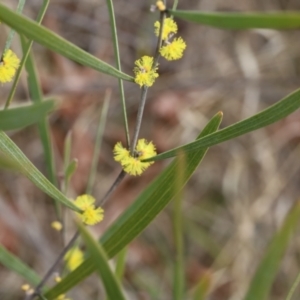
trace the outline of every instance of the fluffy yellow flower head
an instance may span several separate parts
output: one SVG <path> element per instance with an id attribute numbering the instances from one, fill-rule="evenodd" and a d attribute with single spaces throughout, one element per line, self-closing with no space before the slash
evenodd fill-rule
<path id="1" fill-rule="evenodd" d="M 130 155 L 130 153 L 127 149 L 123 147 L 119 141 L 115 146 L 113 151 L 114 153 L 114 159 L 120 163 L 124 171 L 129 174 L 134 176 L 141 175 L 150 165 L 155 162 L 142 162 L 141 160 L 152 157 L 156 155 L 155 147 L 152 142 L 148 142 L 144 139 L 140 139 L 137 144 L 135 151 L 136 155 L 134 157 Z"/>
<path id="2" fill-rule="evenodd" d="M 186 47 L 186 43 L 184 41 L 180 36 L 179 38 L 175 38 L 171 43 L 168 43 L 160 49 L 160 53 L 165 59 L 170 60 L 176 60 L 181 58 Z"/>
<path id="3" fill-rule="evenodd" d="M 103 220 L 104 215 L 104 211 L 101 207 L 95 208 L 95 198 L 94 198 L 90 195 L 81 195 L 80 197 L 79 195 L 73 203 L 83 211 L 81 214 L 77 214 L 84 224 L 89 225 L 94 225 L 98 223 Z"/>
<path id="4" fill-rule="evenodd" d="M 152 86 L 156 78 L 159 76 L 157 72 L 156 73 L 157 69 L 158 68 L 153 66 L 153 57 L 148 56 L 144 56 L 138 60 L 135 61 L 135 65 L 136 65 L 133 70 L 135 74 L 135 82 L 140 85 L 140 87 L 144 86 L 148 86 L 148 87 Z"/>
<path id="5" fill-rule="evenodd" d="M 17 69 L 19 66 L 20 60 L 12 50 L 9 49 L 5 51 L 2 57 L 0 64 L 0 82 L 4 83 L 9 82 L 12 80 L 15 74 Z"/>
<path id="6" fill-rule="evenodd" d="M 157 154 L 155 150 L 155 147 L 152 142 L 149 142 L 149 143 L 144 139 L 139 139 L 136 147 L 136 151 L 138 154 L 139 159 L 142 160 L 155 156 Z M 149 166 L 155 162 L 147 162 L 143 164 L 149 164 Z"/>
<path id="7" fill-rule="evenodd" d="M 66 263 L 67 268 L 71 271 L 75 270 L 79 265 L 83 262 L 84 258 L 83 252 L 77 247 L 74 247 L 67 252 L 64 257 L 64 260 Z"/>
<path id="8" fill-rule="evenodd" d="M 166 18 L 164 21 L 163 31 L 162 34 L 162 38 L 163 40 L 167 40 L 168 39 L 170 34 L 176 34 L 178 30 L 178 27 L 175 21 L 171 18 Z M 155 32 L 154 30 L 156 36 L 159 36 L 160 26 L 160 22 L 158 21 L 157 20 L 154 24 L 155 30 Z"/>

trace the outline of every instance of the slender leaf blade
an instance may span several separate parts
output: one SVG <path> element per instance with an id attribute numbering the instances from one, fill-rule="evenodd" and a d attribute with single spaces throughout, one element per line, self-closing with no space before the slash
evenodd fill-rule
<path id="1" fill-rule="evenodd" d="M 292 234 L 296 229 L 300 219 L 300 203 L 298 202 L 292 208 L 289 213 L 286 217 L 283 224 L 278 232 L 274 236 L 267 250 L 265 251 L 264 256 L 253 278 L 246 296 L 244 299 L 246 300 L 250 300 L 254 299 L 259 300 L 263 300 L 267 299 L 273 282 L 280 266 L 282 258 L 288 246 Z"/>
<path id="2" fill-rule="evenodd" d="M 219 144 L 223 142 L 237 137 L 258 129 L 265 127 L 282 119 L 289 115 L 295 111 L 300 107 L 300 88 L 284 98 L 280 101 L 271 106 L 257 114 L 253 116 L 236 123 L 188 144 L 181 146 L 160 154 L 154 157 L 144 160 L 145 161 L 155 161 L 164 159 L 176 156 L 179 151 L 187 152 L 197 150 Z"/>
<path id="3" fill-rule="evenodd" d="M 117 30 L 114 8 L 112 0 L 106 0 L 107 5 L 109 14 L 110 23 L 110 27 L 112 32 L 112 36 L 115 56 L 116 66 L 119 71 L 121 71 L 121 63 L 119 50 L 119 46 Z M 126 138 L 126 144 L 130 146 L 130 138 L 128 122 L 126 106 L 124 87 L 123 81 L 120 78 L 118 81 L 119 87 L 120 99 L 122 107 L 124 126 Z"/>
<path id="4" fill-rule="evenodd" d="M 169 10 L 170 14 L 184 20 L 196 23 L 224 29 L 228 29 L 241 30 L 255 28 L 264 28 L 285 30 L 288 29 L 296 29 L 300 28 L 300 13 L 294 12 L 274 12 L 262 13 L 256 12 L 250 13 L 222 12 L 211 12 L 195 11 L 173 10 Z"/>
<path id="5" fill-rule="evenodd" d="M 182 177 L 181 187 L 173 187 L 176 183 L 176 172 L 179 163 L 177 158 L 142 192 L 134 202 L 112 225 L 104 234 L 100 241 L 109 258 L 113 257 L 125 247 L 129 243 L 140 234 L 174 197 L 176 192 L 178 192 L 183 188 L 206 154 L 207 148 L 197 151 L 189 152 L 185 157 L 185 163 L 186 169 Z M 93 262 L 89 257 L 86 261 L 54 287 L 44 295 L 50 300 L 67 291 L 92 273 L 96 269 Z M 200 138 L 217 130 L 222 118 L 222 112 L 214 116 L 201 133 L 198 138 Z"/>
<path id="6" fill-rule="evenodd" d="M 8 25 L 19 33 L 24 35 L 31 40 L 35 41 L 51 50 L 60 54 L 83 65 L 90 67 L 98 71 L 124 80 L 133 81 L 132 77 L 120 71 L 71 43 L 39 24 L 22 15 L 16 13 L 0 3 L 0 20 L 4 23 Z"/>
<path id="7" fill-rule="evenodd" d="M 28 266 L 24 263 L 17 257 L 11 253 L 1 245 L 0 246 L 0 263 L 6 267 L 7 268 L 13 271 L 23 277 L 29 283 L 33 285 L 37 285 L 39 283 L 40 279 L 38 275 Z"/>
<path id="8" fill-rule="evenodd" d="M 107 255 L 102 247 L 91 235 L 83 225 L 79 225 L 79 229 L 91 255 L 91 259 L 95 266 L 97 272 L 102 280 L 104 287 L 106 291 L 106 295 L 111 299 L 126 300 L 121 289 L 119 282 L 109 266 L 108 259 Z"/>
<path id="9" fill-rule="evenodd" d="M 33 124 L 39 122 L 49 113 L 55 109 L 55 103 L 52 99 L 38 104 L 23 106 L 18 107 L 0 111 L 0 129 L 5 131 L 10 130 L 20 129 Z"/>
<path id="10" fill-rule="evenodd" d="M 0 131 L 0 150 L 13 161 L 17 163 L 20 168 L 20 172 L 24 175 L 30 180 L 40 189 L 54 199 L 60 202 L 71 209 L 77 212 L 81 212 L 80 209 L 61 192 L 35 167 L 17 146 L 3 131 Z"/>
<path id="11" fill-rule="evenodd" d="M 50 133 L 49 124 L 47 118 L 43 118 L 38 124 L 39 133 L 43 147 L 45 160 L 47 171 L 48 177 L 52 184 L 58 186 L 52 148 Z M 39 103 L 43 101 L 43 95 L 36 69 L 32 55 L 29 53 L 26 60 L 25 65 L 26 70 L 28 74 L 27 79 L 28 87 L 31 100 L 35 103 Z M 23 55 L 25 55 L 28 49 L 30 42 L 26 42 L 24 36 L 21 36 L 21 43 L 23 51 Z M 44 10 L 47 6 L 47 1 L 42 5 Z M 43 14 L 43 10 L 39 11 Z"/>
<path id="12" fill-rule="evenodd" d="M 119 280 L 121 281 L 123 277 L 125 269 L 126 259 L 127 255 L 128 247 L 125 247 L 118 253 L 116 261 L 116 266 L 115 273 L 118 279 Z"/>
<path id="13" fill-rule="evenodd" d="M 0 168 L 12 171 L 20 171 L 20 166 L 14 161 L 13 160 L 2 153 L 0 153 Z"/>

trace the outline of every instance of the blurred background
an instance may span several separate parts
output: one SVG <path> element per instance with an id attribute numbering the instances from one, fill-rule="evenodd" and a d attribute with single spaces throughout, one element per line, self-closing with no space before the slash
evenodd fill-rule
<path id="1" fill-rule="evenodd" d="M 241 300 L 270 240 L 290 208 L 299 199 L 300 111 L 269 127 L 211 148 L 184 191 L 182 212 L 184 224 L 186 287 L 189 292 L 204 277 L 210 284 L 209 300 Z M 187 49 L 182 60 L 170 62 L 161 59 L 159 69 L 160 76 L 149 92 L 140 136 L 154 142 L 159 152 L 193 141 L 210 118 L 220 110 L 224 113 L 222 128 L 248 117 L 276 102 L 300 86 L 300 33 L 296 31 L 255 30 L 239 31 L 225 31 L 178 20 L 179 33 L 187 43 Z M 112 93 L 93 194 L 98 200 L 102 197 L 120 172 L 120 166 L 113 160 L 112 149 L 116 142 L 125 140 L 117 79 L 81 66 L 35 43 L 33 47 L 34 57 L 45 97 L 56 97 L 59 108 L 49 116 L 58 178 L 62 180 L 64 140 L 69 132 L 72 137 L 72 157 L 78 159 L 78 168 L 72 179 L 68 194 L 71 199 L 85 192 L 94 147 L 97 125 L 105 93 Z M 0 243 L 43 276 L 55 259 L 62 247 L 60 235 L 51 229 L 50 224 L 56 218 L 52 201 L 21 175 L 0 171 Z M 124 285 L 129 299 L 172 299 L 172 277 L 175 258 L 171 203 L 128 249 Z M 113 47 L 106 0 L 51 0 L 43 25 L 108 63 L 114 65 Z M 152 24 L 158 19 L 158 13 L 150 13 L 149 8 L 155 1 L 130 1 L 114 0 L 123 72 L 131 75 L 135 60 L 144 55 L 153 55 L 156 42 Z M 97 238 L 112 223 L 148 184 L 170 161 L 156 163 L 140 177 L 127 177 L 105 206 L 105 221 L 91 229 Z M 296 0 L 232 1 L 207 0 L 179 1 L 178 9 L 221 11 L 249 11 L 300 10 L 300 3 Z M 300 269 L 300 240 L 297 233 L 292 240 L 272 289 L 272 300 L 283 299 Z M 46 172 L 42 148 L 36 125 L 19 131 L 9 132 L 9 135 L 40 170 Z M 24 283 L 21 277 L 0 266 L 0 300 L 23 299 L 19 287 Z M 103 299 L 103 291 L 98 279 L 94 274 L 69 293 L 72 299 Z M 130 129 L 133 133 L 140 94 L 139 86 L 125 81 L 125 89 Z M 13 104 L 18 105 L 29 101 L 24 71 Z M 23 14 L 35 19 L 41 4 L 41 0 L 27 0 Z M 5 103 L 11 84 L 5 84 L 0 87 L 1 105 Z M 3 47 L 9 29 L 1 23 L 0 43 Z M 16 34 L 12 48 L 21 57 L 20 43 Z M 75 227 L 68 218 L 67 239 L 71 237 Z M 17 1 L 1 1 L 14 9 L 17 5 Z"/>

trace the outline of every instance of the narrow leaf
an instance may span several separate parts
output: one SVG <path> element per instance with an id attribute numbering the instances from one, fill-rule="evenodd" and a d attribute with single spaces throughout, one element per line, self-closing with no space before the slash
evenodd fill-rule
<path id="1" fill-rule="evenodd" d="M 116 65 L 116 66 L 119 71 L 121 71 L 121 63 L 119 50 L 119 46 L 117 30 L 114 8 L 112 0 L 106 0 L 107 5 L 109 14 L 110 23 L 110 27 L 112 31 L 112 38 L 113 42 Z M 123 81 L 120 79 L 118 80 L 120 97 L 122 108 L 123 116 L 125 133 L 126 137 L 126 144 L 130 146 L 130 139 L 128 121 L 126 107 L 126 105 L 124 87 Z"/>
<path id="2" fill-rule="evenodd" d="M 185 164 L 186 168 L 182 178 L 181 186 L 173 187 L 176 183 L 176 172 L 180 158 L 176 158 L 138 197 L 134 202 L 114 223 L 104 234 L 100 241 L 109 258 L 113 257 L 118 253 L 135 238 L 140 234 L 174 197 L 176 192 L 178 192 L 183 188 L 206 154 L 207 148 L 199 151 L 194 151 L 185 155 Z M 96 269 L 93 260 L 89 258 L 80 266 L 59 283 L 44 295 L 50 300 L 67 291 L 92 273 Z M 209 134 L 217 130 L 222 118 L 222 113 L 218 113 L 211 120 L 204 129 L 198 138 Z"/>
<path id="3" fill-rule="evenodd" d="M 197 285 L 193 293 L 193 299 L 196 300 L 203 300 L 207 299 L 207 297 L 211 283 L 211 279 L 209 275 L 208 274 L 204 274 Z"/>
<path id="4" fill-rule="evenodd" d="M 292 113 L 300 107 L 300 89 L 298 89 L 280 101 L 257 114 L 251 117 L 227 127 L 219 131 L 206 136 L 193 142 L 176 148 L 163 153 L 151 158 L 144 160 L 145 161 L 155 161 L 164 159 L 176 156 L 179 151 L 183 151 L 187 152 L 197 150 L 199 150 L 203 148 L 212 146 L 237 137 L 245 134 L 252 131 L 259 129 L 276 122 Z"/>
<path id="5" fill-rule="evenodd" d="M 106 63 L 59 36 L 51 31 L 28 18 L 14 12 L 2 4 L 0 4 L 0 20 L 14 29 L 20 34 L 24 34 L 28 38 L 35 41 L 51 50 L 60 54 L 83 65 L 90 67 L 98 71 L 124 80 L 133 81 L 132 77 L 119 71 L 115 68 Z"/>
<path id="6" fill-rule="evenodd" d="M 280 11 L 278 12 L 262 13 L 256 12 L 252 13 L 248 13 L 224 12 L 209 12 L 197 11 L 169 10 L 170 14 L 184 20 L 201 24 L 224 29 L 232 29 L 236 30 L 256 28 L 283 29 L 296 29 L 300 28 L 300 13 L 294 12 L 284 12 Z"/>
<path id="7" fill-rule="evenodd" d="M 121 281 L 123 277 L 126 263 L 126 260 L 128 248 L 126 247 L 124 247 L 118 254 L 116 260 L 116 268 L 115 273 L 119 281 Z"/>
<path id="8" fill-rule="evenodd" d="M 54 199 L 60 202 L 75 211 L 80 212 L 80 209 L 53 185 L 47 179 L 29 160 L 11 139 L 2 131 L 0 131 L 0 150 L 11 159 L 18 164 L 20 168 L 20 172 L 24 175 L 30 180 L 40 189 Z"/>
<path id="9" fill-rule="evenodd" d="M 102 107 L 97 129 L 94 150 L 92 158 L 92 162 L 90 168 L 87 185 L 86 192 L 87 194 L 91 194 L 93 190 L 94 183 L 96 178 L 97 168 L 99 160 L 102 141 L 104 131 L 106 123 L 107 114 L 108 114 L 109 103 L 111 96 L 111 91 L 107 91 L 105 96 L 103 105 Z"/>
<path id="10" fill-rule="evenodd" d="M 12 171 L 20 171 L 20 166 L 14 161 L 13 160 L 2 153 L 0 153 L 0 168 L 6 169 Z"/>
<path id="11" fill-rule="evenodd" d="M 12 101 L 15 94 L 16 88 L 18 83 L 25 63 L 30 52 L 31 48 L 33 44 L 33 41 L 29 41 L 24 48 L 23 42 L 22 45 L 23 56 L 22 58 L 19 66 L 16 72 L 12 86 L 5 104 L 5 109 L 7 109 L 10 105 Z M 44 16 L 50 1 L 51 0 L 43 0 L 43 3 L 38 15 L 37 22 L 40 25 Z M 25 37 L 21 36 L 20 35 L 22 41 L 23 38 Z"/>
<path id="12" fill-rule="evenodd" d="M 107 256 L 101 245 L 95 240 L 83 225 L 79 225 L 79 229 L 91 255 L 90 259 L 92 260 L 95 266 L 97 272 L 102 280 L 104 287 L 106 291 L 106 295 L 111 299 L 126 300 L 123 294 L 119 283 L 116 277 L 110 268 L 109 265 Z"/>
<path id="13" fill-rule="evenodd" d="M 6 267 L 7 268 L 13 271 L 21 276 L 29 283 L 33 285 L 37 285 L 40 281 L 40 279 L 38 275 L 28 266 L 22 262 L 19 258 L 15 256 L 7 250 L 2 246 L 0 244 L 0 263 Z"/>
<path id="14" fill-rule="evenodd" d="M 175 257 L 173 265 L 173 300 L 181 300 L 184 298 L 185 282 L 185 278 L 184 263 L 185 265 L 184 256 L 184 251 L 183 228 L 182 203 L 183 199 L 183 189 L 180 188 L 183 185 L 182 182 L 184 180 L 183 176 L 185 168 L 185 155 L 183 152 L 182 159 L 178 160 L 178 167 L 176 171 L 175 178 L 175 183 L 174 188 L 178 189 L 179 186 L 179 191 L 175 191 L 176 196 L 175 196 L 173 201 L 174 205 L 172 219 L 173 226 L 174 252 Z"/>
<path id="15" fill-rule="evenodd" d="M 283 255 L 287 248 L 292 234 L 296 229 L 300 219 L 300 203 L 298 202 L 292 208 L 289 213 L 286 217 L 283 224 L 280 229 L 278 233 L 275 234 L 268 249 L 266 250 L 263 258 L 253 278 L 249 289 L 245 298 L 245 300 L 263 300 L 268 299 L 268 295 L 270 291 L 272 284 L 280 266 Z"/>
<path id="16" fill-rule="evenodd" d="M 65 171 L 65 179 L 68 183 L 69 181 L 76 170 L 78 166 L 78 160 L 74 158 L 67 167 Z"/>
<path id="17" fill-rule="evenodd" d="M 49 124 L 47 118 L 45 117 L 37 124 L 42 145 L 43 145 L 44 154 L 48 177 L 51 183 L 58 187 L 58 182 L 57 182 L 55 165 L 53 155 L 51 139 L 50 134 Z M 29 53 L 26 60 L 25 65 L 26 70 L 28 74 L 27 81 L 30 97 L 33 103 L 39 103 L 43 102 L 43 95 L 41 87 L 36 69 L 32 55 Z M 28 41 L 26 44 L 25 38 L 21 35 L 21 43 L 23 51 L 23 55 L 25 55 L 29 48 Z M 48 6 L 46 1 L 44 1 L 43 8 L 40 12 L 43 14 L 44 9 Z M 57 212 L 59 209 L 57 203 L 56 202 L 56 206 Z"/>
<path id="18" fill-rule="evenodd" d="M 37 104 L 18 107 L 0 111 L 0 130 L 5 130 L 3 131 L 18 129 L 31 125 L 40 121 L 49 113 L 54 110 L 55 106 L 53 99 L 42 103 Z"/>

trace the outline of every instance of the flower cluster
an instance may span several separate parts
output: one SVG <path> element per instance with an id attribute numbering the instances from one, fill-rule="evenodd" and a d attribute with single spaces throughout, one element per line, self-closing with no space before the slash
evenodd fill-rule
<path id="1" fill-rule="evenodd" d="M 186 43 L 184 41 L 181 37 L 172 39 L 175 34 L 177 33 L 178 29 L 178 27 L 175 21 L 171 18 L 166 18 L 164 22 L 163 28 L 162 35 L 163 44 L 160 50 L 160 53 L 165 59 L 170 60 L 177 60 L 181 58 L 186 47 Z M 156 21 L 154 25 L 155 29 L 155 33 L 158 37 L 159 34 L 160 28 L 160 22 Z"/>
<path id="2" fill-rule="evenodd" d="M 177 23 L 171 18 L 166 18 L 163 23 L 162 36 L 162 46 L 159 51 L 161 56 L 168 60 L 177 60 L 181 58 L 186 47 L 186 43 L 181 37 L 175 38 L 174 37 L 178 30 Z M 149 56 L 143 56 L 143 57 L 135 61 L 135 66 L 133 70 L 135 75 L 135 83 L 139 84 L 141 88 L 143 86 L 149 87 L 152 86 L 158 76 L 157 70 L 158 68 L 157 64 L 154 65 L 154 58 Z M 154 22 L 154 31 L 156 36 L 159 36 L 161 25 L 159 21 Z M 166 9 L 162 1 L 157 1 L 156 5 L 158 9 L 162 11 Z"/>
<path id="3" fill-rule="evenodd" d="M 3 54 L 0 63 L 0 82 L 4 83 L 9 82 L 12 80 L 19 66 L 20 60 L 12 50 L 8 49 Z"/>
<path id="4" fill-rule="evenodd" d="M 142 160 L 149 158 L 156 155 L 155 147 L 152 142 L 148 142 L 144 139 L 139 139 L 135 151 L 134 156 L 131 155 L 129 150 L 122 146 L 121 142 L 118 142 L 115 146 L 113 151 L 114 153 L 114 157 L 115 161 L 120 162 L 124 171 L 129 174 L 134 176 L 141 175 L 150 165 L 155 162 L 142 162 Z"/>
<path id="5" fill-rule="evenodd" d="M 144 86 L 148 86 L 148 87 L 152 86 L 156 78 L 158 77 L 157 68 L 156 66 L 153 66 L 153 57 L 147 56 L 143 56 L 143 57 L 136 61 L 135 64 L 134 70 L 133 70 L 135 74 L 135 82 L 140 85 L 140 87 Z"/>
<path id="6" fill-rule="evenodd" d="M 64 257 L 64 260 L 66 263 L 67 268 L 71 271 L 75 270 L 83 261 L 84 259 L 84 255 L 82 251 L 77 247 L 74 247 L 67 252 Z"/>
<path id="7" fill-rule="evenodd" d="M 175 21 L 171 18 L 166 18 L 164 22 L 163 30 L 162 34 L 162 38 L 163 40 L 167 40 L 170 36 L 176 34 L 178 30 L 178 27 Z M 159 36 L 160 28 L 160 23 L 161 22 L 157 21 L 154 23 L 155 31 L 154 31 L 156 36 Z"/>
<path id="8" fill-rule="evenodd" d="M 94 198 L 90 195 L 82 195 L 78 197 L 77 197 L 75 201 L 74 202 L 75 205 L 83 211 L 81 214 L 78 214 L 79 217 L 85 225 L 94 225 L 98 223 L 103 220 L 104 215 L 104 210 L 100 207 L 96 208 L 94 202 L 95 204 L 95 198 Z"/>

